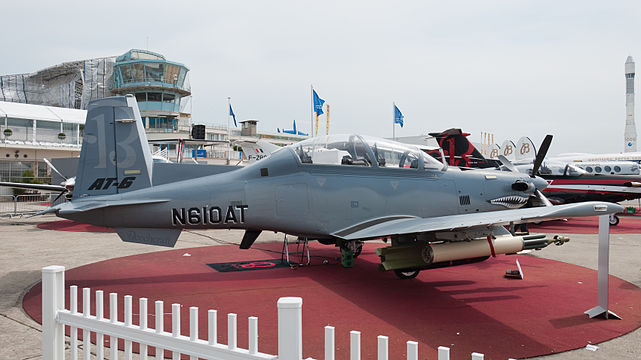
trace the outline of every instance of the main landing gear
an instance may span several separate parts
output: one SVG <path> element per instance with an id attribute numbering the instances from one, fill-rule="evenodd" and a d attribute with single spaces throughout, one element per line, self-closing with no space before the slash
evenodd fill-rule
<path id="1" fill-rule="evenodd" d="M 353 259 L 358 257 L 361 254 L 363 246 L 363 241 L 350 241 L 348 242 L 344 242 L 340 245 L 341 255 L 341 264 L 345 267 L 349 268 L 353 267 Z"/>
<path id="2" fill-rule="evenodd" d="M 398 270 L 393 270 L 396 276 L 401 279 L 412 279 L 416 277 L 417 277 L 420 272 L 420 270 L 402 269 L 396 269 Z"/>

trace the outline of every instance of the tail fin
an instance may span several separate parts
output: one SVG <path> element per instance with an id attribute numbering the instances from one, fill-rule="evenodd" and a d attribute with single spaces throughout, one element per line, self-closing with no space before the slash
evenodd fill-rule
<path id="1" fill-rule="evenodd" d="M 516 152 L 517 148 L 513 141 L 512 141 L 508 139 L 503 142 L 501 146 L 500 145 L 502 155 L 512 162 L 516 161 Z"/>
<path id="2" fill-rule="evenodd" d="M 534 161 L 536 154 L 536 148 L 534 144 L 530 138 L 524 136 L 519 139 L 516 146 L 515 154 L 516 160 L 525 160 Z"/>
<path id="3" fill-rule="evenodd" d="M 471 134 L 467 133 L 463 133 L 461 129 L 452 128 L 439 133 L 430 133 L 437 141 L 439 145 L 443 150 L 444 154 L 449 165 L 463 167 L 478 167 L 480 168 L 495 167 L 501 164 L 497 161 L 487 159 L 481 154 L 467 138 Z M 440 160 L 440 153 L 437 152 L 433 154 L 429 154 Z"/>
<path id="4" fill-rule="evenodd" d="M 263 140 L 259 140 L 255 142 L 243 141 L 239 141 L 234 144 L 240 146 L 243 152 L 250 163 L 267 157 L 280 148 L 280 147 Z"/>
<path id="5" fill-rule="evenodd" d="M 121 193 L 148 187 L 152 185 L 152 159 L 136 100 L 132 95 L 104 98 L 89 103 L 82 147 L 73 198 Z"/>

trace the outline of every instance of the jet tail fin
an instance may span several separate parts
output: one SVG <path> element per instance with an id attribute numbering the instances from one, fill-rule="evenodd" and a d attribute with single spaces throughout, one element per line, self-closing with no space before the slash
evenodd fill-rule
<path id="1" fill-rule="evenodd" d="M 88 196 L 117 194 L 149 187 L 152 183 L 152 158 L 136 100 L 131 94 L 126 96 L 110 97 L 96 100 L 89 103 L 82 147 L 73 197 L 74 199 Z"/>
<path id="2" fill-rule="evenodd" d="M 475 167 L 482 168 L 495 167 L 501 165 L 498 161 L 487 159 L 481 154 L 467 138 L 471 134 L 462 132 L 461 129 L 452 128 L 439 133 L 430 133 L 437 141 L 439 145 L 443 150 L 445 158 L 449 165 L 463 167 Z M 439 151 L 429 153 L 434 157 L 442 161 Z"/>

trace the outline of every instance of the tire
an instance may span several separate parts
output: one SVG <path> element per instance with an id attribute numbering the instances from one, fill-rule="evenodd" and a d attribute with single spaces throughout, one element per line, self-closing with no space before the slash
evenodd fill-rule
<path id="1" fill-rule="evenodd" d="M 612 226 L 617 226 L 619 224 L 620 220 L 618 216 L 617 215 L 613 215 L 609 217 L 609 224 Z"/>
<path id="2" fill-rule="evenodd" d="M 395 275 L 400 279 L 412 279 L 417 277 L 420 272 L 420 270 L 405 269 L 396 269 L 398 270 L 394 270 Z"/>

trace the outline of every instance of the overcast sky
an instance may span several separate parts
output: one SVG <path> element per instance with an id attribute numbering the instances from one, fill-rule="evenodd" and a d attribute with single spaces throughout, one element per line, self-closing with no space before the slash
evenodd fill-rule
<path id="1" fill-rule="evenodd" d="M 641 61 L 641 1 L 486 1 L 372 1 L 233 1 L 107 1 L 97 4 L 86 1 L 13 1 L 3 3 L 0 74 L 31 72 L 66 61 L 123 54 L 131 48 L 147 48 L 189 66 L 193 97 L 193 118 L 196 123 L 226 123 L 228 95 L 239 119 L 258 119 L 260 131 L 275 131 L 277 127 L 290 128 L 294 118 L 302 131 L 310 130 L 310 84 L 331 106 L 331 133 L 360 133 L 391 138 L 394 101 L 405 115 L 405 127 L 396 131 L 397 136 L 412 136 L 459 126 L 472 134 L 472 141 L 480 141 L 480 131 L 494 132 L 496 142 L 528 135 L 538 144 L 548 132 L 555 136 L 550 153 L 573 152 L 622 152 L 625 117 L 624 63 L 628 54 Z M 641 129 L 641 114 L 638 110 L 637 126 Z"/>

